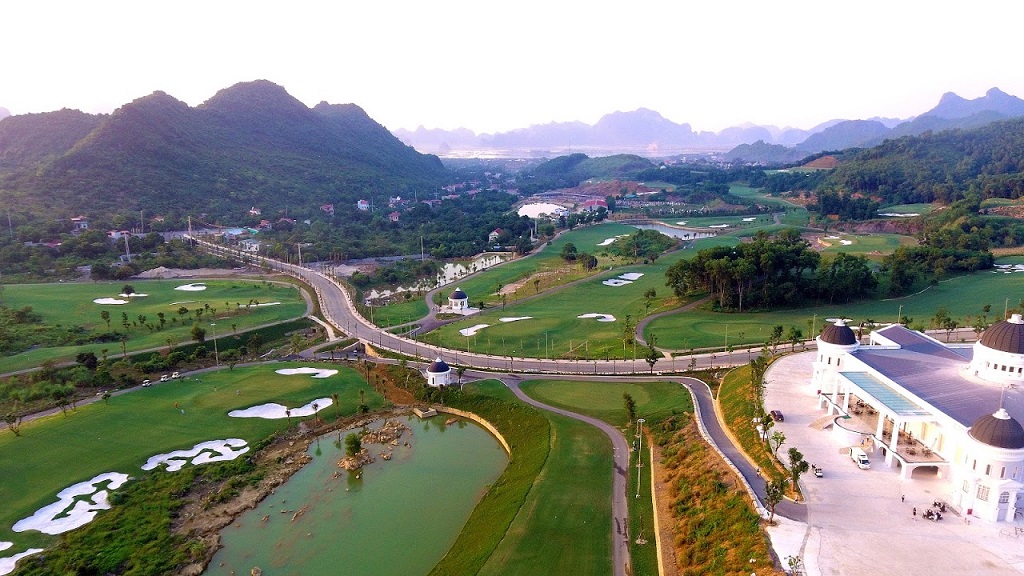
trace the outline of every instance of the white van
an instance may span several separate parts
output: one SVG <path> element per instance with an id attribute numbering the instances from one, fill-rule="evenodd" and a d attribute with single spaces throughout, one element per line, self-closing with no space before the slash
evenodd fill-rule
<path id="1" fill-rule="evenodd" d="M 850 457 L 860 469 L 870 469 L 870 462 L 867 455 L 861 448 L 853 447 L 850 452 Z"/>

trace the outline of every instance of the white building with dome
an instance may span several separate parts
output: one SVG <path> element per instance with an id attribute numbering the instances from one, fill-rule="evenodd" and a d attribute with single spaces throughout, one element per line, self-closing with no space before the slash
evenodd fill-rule
<path id="1" fill-rule="evenodd" d="M 843 446 L 857 446 L 882 456 L 887 467 L 899 468 L 902 478 L 912 480 L 916 471 L 948 480 L 948 492 L 939 496 L 964 514 L 994 521 L 1012 521 L 1018 509 L 1024 508 L 1024 413 L 1024 322 L 1020 314 L 990 326 L 976 344 L 948 344 L 897 324 L 873 332 L 868 343 L 862 345 L 850 327 L 841 320 L 825 328 L 817 339 L 818 348 L 810 383 L 819 407 L 834 418 L 832 436 Z"/>
<path id="2" fill-rule="evenodd" d="M 427 385 L 433 387 L 439 387 L 451 384 L 451 367 L 438 356 L 434 361 L 429 364 L 425 371 L 425 375 L 427 380 Z"/>
<path id="3" fill-rule="evenodd" d="M 449 302 L 449 306 L 452 311 L 461 311 L 469 309 L 468 295 L 463 291 L 457 287 L 448 298 Z"/>

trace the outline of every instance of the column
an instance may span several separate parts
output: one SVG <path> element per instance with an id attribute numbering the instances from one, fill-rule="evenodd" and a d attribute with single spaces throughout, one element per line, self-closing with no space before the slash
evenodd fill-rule
<path id="1" fill-rule="evenodd" d="M 883 412 L 879 410 L 878 415 L 878 421 L 877 428 L 875 433 L 876 443 L 877 441 L 876 447 L 883 444 L 884 423 L 886 418 Z"/>
<path id="2" fill-rule="evenodd" d="M 903 423 L 894 416 L 893 421 L 893 430 L 889 445 L 889 450 L 885 461 L 887 466 L 891 468 L 893 465 L 894 456 L 899 440 L 899 430 Z"/>

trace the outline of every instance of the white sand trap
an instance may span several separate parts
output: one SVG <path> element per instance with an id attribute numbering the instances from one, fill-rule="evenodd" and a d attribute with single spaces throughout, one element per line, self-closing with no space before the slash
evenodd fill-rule
<path id="1" fill-rule="evenodd" d="M 174 290 L 185 291 L 202 291 L 207 289 L 206 285 L 201 283 L 193 283 L 180 286 L 174 288 Z"/>
<path id="2" fill-rule="evenodd" d="M 93 300 L 94 303 L 104 305 L 120 305 L 127 304 L 129 300 L 125 300 L 113 298 L 98 298 Z"/>
<path id="3" fill-rule="evenodd" d="M 284 375 L 296 375 L 311 374 L 313 378 L 328 378 L 338 373 L 338 370 L 307 367 L 298 368 L 279 369 L 274 372 Z"/>
<path id="4" fill-rule="evenodd" d="M 526 316 L 522 317 L 503 317 L 498 320 L 504 323 L 520 321 L 521 320 L 532 319 L 533 317 Z"/>
<path id="5" fill-rule="evenodd" d="M 619 278 L 615 278 L 602 281 L 602 284 L 609 286 L 616 287 L 627 285 L 633 283 L 627 280 L 623 280 Z"/>
<path id="6" fill-rule="evenodd" d="M 623 235 L 619 235 L 612 237 L 608 238 L 597 244 L 599 247 L 603 246 L 607 246 L 612 244 L 618 239 L 624 237 L 628 237 L 628 233 Z"/>
<path id="7" fill-rule="evenodd" d="M 676 224 L 679 225 L 685 225 L 688 223 L 685 221 L 677 221 Z"/>
<path id="8" fill-rule="evenodd" d="M 244 418 L 281 419 L 289 418 L 285 411 L 288 407 L 275 403 L 269 403 L 251 407 L 243 410 L 235 410 L 228 413 L 229 417 Z M 319 398 L 308 403 L 301 407 L 291 409 L 291 417 L 303 417 L 313 415 L 315 412 L 312 405 L 317 404 L 316 412 L 323 410 L 332 405 L 334 401 L 330 398 Z"/>
<path id="9" fill-rule="evenodd" d="M 755 217 L 750 217 L 746 218 L 743 218 L 742 221 L 745 222 L 751 222 L 756 221 L 757 218 Z"/>
<path id="10" fill-rule="evenodd" d="M 169 304 L 169 306 L 173 306 L 190 303 L 194 303 L 196 301 L 181 301 L 177 302 L 173 302 Z"/>
<path id="11" fill-rule="evenodd" d="M 580 315 L 576 317 L 580 319 L 585 319 L 596 318 L 600 322 L 615 322 L 616 318 L 612 314 L 589 313 Z"/>
<path id="12" fill-rule="evenodd" d="M 918 216 L 918 213 L 880 213 L 877 215 L 881 216 L 896 217 L 901 217 L 901 218 Z"/>
<path id="13" fill-rule="evenodd" d="M 630 281 L 634 281 L 644 276 L 644 273 L 637 273 L 625 273 L 620 275 L 619 278 Z"/>
<path id="14" fill-rule="evenodd" d="M 8 542 L 0 541 L 0 551 L 2 551 L 10 548 L 14 545 L 13 544 L 12 542 Z"/>
<path id="15" fill-rule="evenodd" d="M 14 571 L 17 562 L 23 558 L 43 551 L 43 549 L 33 548 L 24 552 L 7 557 L 0 557 L 0 576 L 8 574 Z M 7 544 L 9 548 L 11 544 L 8 542 L 0 543 L 0 545 Z M 1 551 L 6 548 L 0 548 Z"/>
<path id="16" fill-rule="evenodd" d="M 126 298 L 146 297 L 150 295 L 149 294 L 145 293 L 137 293 L 125 294 L 123 293 L 118 295 L 121 296 L 119 297 Z"/>
<path id="17" fill-rule="evenodd" d="M 166 472 L 172 472 L 179 471 L 187 464 L 199 465 L 212 462 L 232 460 L 249 451 L 246 440 L 234 438 L 233 439 L 208 441 L 196 445 L 190 450 L 180 450 L 165 454 L 161 454 L 150 457 L 142 467 L 143 470 L 152 470 L 161 464 L 166 464 Z"/>
<path id="18" fill-rule="evenodd" d="M 848 240 L 840 240 L 840 243 L 843 245 L 852 245 L 853 243 L 852 241 Z"/>
<path id="19" fill-rule="evenodd" d="M 108 489 L 116 489 L 123 485 L 129 478 L 128 474 L 116 473 L 103 473 L 90 480 L 78 483 L 66 488 L 57 494 L 58 501 L 37 510 L 33 516 L 18 521 L 11 529 L 16 532 L 23 532 L 27 530 L 35 530 L 52 535 L 60 534 L 79 527 L 92 521 L 98 511 L 110 508 L 107 489 L 98 489 L 98 484 L 109 482 Z"/>
<path id="20" fill-rule="evenodd" d="M 258 303 L 249 305 L 243 304 L 238 303 L 238 308 L 241 309 L 249 307 L 249 306 L 254 307 L 273 306 L 280 305 L 282 302 L 269 302 L 267 303 Z"/>
<path id="21" fill-rule="evenodd" d="M 489 324 L 478 324 L 471 327 L 464 329 L 459 330 L 460 334 L 464 336 L 470 336 L 474 335 L 479 331 L 489 326 Z"/>

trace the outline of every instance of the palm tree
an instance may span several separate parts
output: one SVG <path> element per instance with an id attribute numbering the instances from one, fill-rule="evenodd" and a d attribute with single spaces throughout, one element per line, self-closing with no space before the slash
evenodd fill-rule
<path id="1" fill-rule="evenodd" d="M 331 397 L 336 409 L 336 420 L 341 418 L 340 410 L 339 397 L 338 393 L 331 393 Z"/>
<path id="2" fill-rule="evenodd" d="M 313 415 L 314 419 L 314 423 L 317 423 L 319 420 L 318 414 L 318 410 L 319 406 L 317 402 L 312 403 L 312 405 L 314 411 Z"/>
<path id="3" fill-rule="evenodd" d="M 291 410 L 287 408 L 285 410 L 286 417 L 288 421 L 287 424 L 288 428 L 290 428 L 290 422 Z"/>

